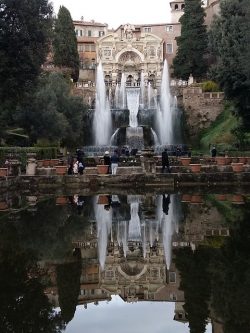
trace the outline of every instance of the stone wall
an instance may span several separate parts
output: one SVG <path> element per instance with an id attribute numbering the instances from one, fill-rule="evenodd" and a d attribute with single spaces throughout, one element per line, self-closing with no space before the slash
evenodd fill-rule
<path id="1" fill-rule="evenodd" d="M 205 24 L 209 27 L 210 27 L 215 15 L 218 16 L 220 13 L 220 0 L 210 0 L 208 3 L 208 8 L 207 6 L 206 11 Z"/>
<path id="2" fill-rule="evenodd" d="M 208 128 L 211 124 L 223 110 L 224 93 L 218 92 L 204 93 L 201 88 L 197 87 L 191 88 L 183 88 L 183 106 L 188 129 L 191 140 L 196 138 L 197 136 L 203 129 Z"/>

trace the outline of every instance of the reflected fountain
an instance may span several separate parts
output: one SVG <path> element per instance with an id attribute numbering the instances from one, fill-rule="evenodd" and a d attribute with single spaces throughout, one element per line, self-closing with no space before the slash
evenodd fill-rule
<path id="1" fill-rule="evenodd" d="M 104 270 L 106 260 L 108 244 L 117 244 L 124 258 L 133 257 L 133 252 L 139 251 L 142 259 L 147 260 L 147 256 L 151 250 L 160 247 L 165 256 L 166 267 L 169 269 L 171 264 L 172 250 L 172 240 L 174 235 L 178 233 L 178 222 L 180 218 L 180 213 L 176 214 L 177 210 L 181 211 L 177 199 L 175 195 L 167 196 L 158 196 L 156 200 L 156 204 L 155 208 L 150 206 L 145 205 L 142 201 L 143 197 L 139 195 L 129 195 L 127 199 L 130 209 L 130 219 L 120 219 L 114 222 L 112 204 L 107 211 L 104 207 L 106 206 L 98 204 L 98 200 L 96 198 L 94 208 L 97 225 L 98 255 L 101 269 Z M 170 198 L 167 204 L 167 210 L 164 201 L 166 198 Z M 141 210 L 144 205 L 143 212 L 143 215 Z"/>

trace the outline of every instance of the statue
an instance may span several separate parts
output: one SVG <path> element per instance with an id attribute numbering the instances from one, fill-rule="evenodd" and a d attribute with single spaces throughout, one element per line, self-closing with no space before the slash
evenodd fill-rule
<path id="1" fill-rule="evenodd" d="M 125 24 L 124 27 L 124 31 L 126 38 L 126 39 L 131 40 L 133 37 L 133 32 L 135 29 L 135 27 L 133 25 L 129 24 Z"/>

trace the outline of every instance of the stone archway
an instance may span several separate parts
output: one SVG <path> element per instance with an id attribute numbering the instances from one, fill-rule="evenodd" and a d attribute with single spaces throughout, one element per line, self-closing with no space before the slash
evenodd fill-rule
<path id="1" fill-rule="evenodd" d="M 141 63 L 145 61 L 144 56 L 142 53 L 135 48 L 131 47 L 126 47 L 116 54 L 115 61 L 115 62 L 119 63 L 121 57 L 127 54 L 129 54 L 134 58 L 136 58 L 136 54 L 138 56 L 140 64 Z"/>

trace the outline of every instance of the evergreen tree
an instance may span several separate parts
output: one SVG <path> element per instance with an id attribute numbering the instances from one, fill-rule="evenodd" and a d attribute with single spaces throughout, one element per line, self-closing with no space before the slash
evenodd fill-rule
<path id="1" fill-rule="evenodd" d="M 202 2 L 201 0 L 186 0 L 185 2 L 184 15 L 180 18 L 181 28 L 181 36 L 177 38 L 177 43 L 178 47 L 177 54 L 173 61 L 174 75 L 179 78 L 187 80 L 191 74 L 196 78 L 200 78 L 204 77 L 207 71 L 207 65 L 205 57 L 207 50 L 207 36 L 206 27 L 204 24 L 204 20 L 205 14 L 204 10 L 201 6 Z"/>
<path id="2" fill-rule="evenodd" d="M 184 308 L 188 315 L 190 333 L 205 333 L 209 315 L 209 304 L 211 288 L 210 285 L 210 280 L 208 270 L 211 254 L 210 248 L 200 247 L 194 252 L 189 248 L 178 249 L 176 252 L 176 256 L 175 260 L 176 266 L 180 272 L 181 280 L 180 288 L 184 291 L 185 297 L 185 303 Z"/>
<path id="3" fill-rule="evenodd" d="M 250 216 L 250 208 L 249 201 L 243 208 L 239 209 L 243 215 L 235 221 L 235 223 L 230 231 L 231 237 L 227 239 L 224 246 L 220 250 L 217 255 L 213 257 L 210 273 L 212 285 L 212 305 L 216 315 L 224 322 L 224 333 L 248 333 L 250 329 L 249 302 L 250 296 L 250 260 L 249 256 L 250 250 L 250 226 L 249 222 Z"/>
<path id="4" fill-rule="evenodd" d="M 28 92 L 32 89 L 34 83 L 41 70 L 41 65 L 44 61 L 47 54 L 47 45 L 49 36 L 51 29 L 51 24 L 52 8 L 47 0 L 31 0 L 27 1 L 19 0 L 1 0 L 0 5 L 0 98 L 0 123 L 2 128 L 9 123 L 12 124 L 13 120 L 13 115 L 16 106 L 24 96 Z"/>
<path id="5" fill-rule="evenodd" d="M 73 319 L 78 302 L 78 298 L 80 291 L 81 262 L 81 257 L 79 252 L 78 257 L 76 262 L 62 264 L 57 266 L 57 282 L 59 298 L 59 304 L 61 309 L 61 313 L 62 317 L 66 323 L 70 322 Z"/>
<path id="6" fill-rule="evenodd" d="M 243 121 L 246 126 L 250 126 L 250 68 L 249 64 L 250 48 L 250 4 L 249 0 L 225 0 L 221 2 L 221 15 L 215 21 L 212 26 L 209 37 L 213 57 L 216 59 L 215 64 L 211 70 L 211 74 L 215 80 L 219 82 L 224 91 L 227 98 L 234 101 L 238 115 L 242 117 Z"/>
<path id="7" fill-rule="evenodd" d="M 81 97 L 71 95 L 71 82 L 60 73 L 52 73 L 40 76 L 37 87 L 30 99 L 19 108 L 17 116 L 17 120 L 18 122 L 30 137 L 32 143 L 36 142 L 39 139 L 46 138 L 52 142 L 55 141 L 61 141 L 62 145 L 69 147 L 79 145 L 82 136 L 83 120 L 83 116 L 86 111 L 86 106 L 84 106 Z"/>
<path id="8" fill-rule="evenodd" d="M 61 6 L 58 13 L 58 17 L 55 24 L 55 33 L 53 42 L 54 56 L 54 62 L 56 66 L 65 67 L 69 67 L 72 71 L 72 77 L 75 82 L 78 80 L 79 72 L 79 57 L 77 49 L 77 39 L 75 34 L 73 22 L 69 11 L 63 6 Z"/>

